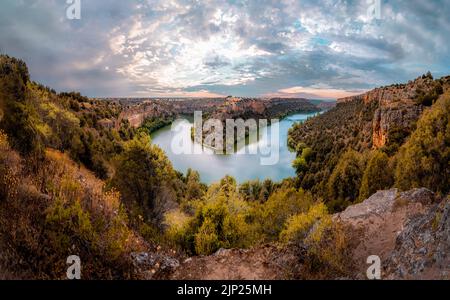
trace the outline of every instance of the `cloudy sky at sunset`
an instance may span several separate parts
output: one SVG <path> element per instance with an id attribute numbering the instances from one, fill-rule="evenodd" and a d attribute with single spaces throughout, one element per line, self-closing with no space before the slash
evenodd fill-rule
<path id="1" fill-rule="evenodd" d="M 450 0 L 436 1 L 408 0 L 380 0 L 380 18 L 373 14 L 376 0 L 345 1 L 341 0 L 225 1 L 133 1 L 115 0 L 103 1 L 81 0 L 81 20 L 69 20 L 66 16 L 67 4 L 65 0 L 1 0 L 0 5 L 0 52 L 24 59 L 30 68 L 32 79 L 61 91 L 75 90 L 91 97 L 183 97 L 233 95 L 238 96 L 272 96 L 320 98 L 336 98 L 360 93 L 365 90 L 382 85 L 408 81 L 429 70 L 437 77 L 450 74 Z"/>

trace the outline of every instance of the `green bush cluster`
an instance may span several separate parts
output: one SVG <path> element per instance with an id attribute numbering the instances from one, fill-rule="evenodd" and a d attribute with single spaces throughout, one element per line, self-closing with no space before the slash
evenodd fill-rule
<path id="1" fill-rule="evenodd" d="M 393 172 L 391 164 L 389 158 L 385 153 L 378 150 L 374 150 L 369 154 L 369 158 L 363 174 L 360 188 L 359 193 L 359 201 L 363 201 L 376 192 L 390 187 L 393 185 Z"/>
<path id="2" fill-rule="evenodd" d="M 416 103 L 422 105 L 426 106 L 430 106 L 434 104 L 439 97 L 444 92 L 443 89 L 442 85 L 439 81 L 435 81 L 432 88 L 428 91 L 424 91 L 420 89 L 416 91 Z"/>
<path id="3" fill-rule="evenodd" d="M 450 156 L 450 95 L 448 92 L 439 98 L 435 104 L 424 112 L 417 124 L 417 128 L 406 143 L 401 147 L 397 156 L 395 175 L 395 182 L 396 186 L 404 190 L 412 188 L 425 187 L 443 194 L 449 193 L 450 187 L 450 170 L 449 166 Z"/>
<path id="4" fill-rule="evenodd" d="M 115 173 L 110 183 L 111 186 L 116 188 L 121 192 L 124 203 L 133 217 L 142 216 L 145 222 L 149 222 L 154 225 L 161 224 L 163 220 L 165 209 L 165 205 L 169 202 L 177 203 L 176 182 L 177 176 L 164 152 L 157 145 L 152 145 L 150 137 L 145 133 L 139 133 L 130 141 L 125 143 L 123 153 L 117 156 L 116 161 Z"/>
<path id="5" fill-rule="evenodd" d="M 207 255 L 221 248 L 243 247 L 251 245 L 252 236 L 251 231 L 251 227 L 246 219 L 250 209 L 249 205 L 240 197 L 237 191 L 236 181 L 230 177 L 226 177 L 219 183 L 211 185 L 201 202 L 198 206 L 195 214 L 190 221 L 185 227 L 182 236 L 185 249 L 193 253 Z"/>
<path id="6" fill-rule="evenodd" d="M 367 123 L 371 122 L 375 111 L 378 107 L 378 103 L 374 102 L 367 106 L 362 100 L 356 100 L 345 103 L 340 103 L 334 108 L 324 113 L 301 124 L 297 124 L 290 129 L 289 134 L 289 146 L 297 151 L 297 157 L 293 163 L 297 173 L 297 186 L 310 191 L 315 195 L 322 198 L 327 202 L 332 200 L 329 196 L 329 182 L 334 170 L 348 149 L 352 149 L 358 152 L 363 152 L 372 147 L 372 138 L 371 131 L 366 130 Z"/>

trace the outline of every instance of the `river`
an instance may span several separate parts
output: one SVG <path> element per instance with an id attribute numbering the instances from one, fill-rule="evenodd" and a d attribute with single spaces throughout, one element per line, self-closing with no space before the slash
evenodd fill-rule
<path id="1" fill-rule="evenodd" d="M 189 142 L 191 148 L 201 149 L 201 145 L 195 143 L 190 138 L 193 120 L 189 119 L 185 119 L 177 120 L 173 125 L 165 127 L 153 133 L 152 138 L 153 143 L 159 146 L 166 154 L 172 163 L 175 169 L 186 174 L 187 169 L 190 168 L 199 172 L 202 182 L 209 184 L 218 181 L 226 175 L 231 175 L 240 183 L 250 180 L 257 180 L 271 179 L 274 181 L 280 181 L 285 178 L 295 176 L 295 171 L 292 166 L 292 162 L 295 158 L 295 152 L 291 152 L 287 145 L 288 130 L 292 127 L 295 122 L 302 122 L 318 113 L 294 113 L 279 121 L 279 131 L 272 133 L 271 124 L 267 127 L 267 136 L 260 132 L 259 140 L 255 143 L 247 143 L 244 147 L 233 154 L 227 155 L 222 155 L 214 154 L 212 150 L 207 148 L 203 149 L 202 154 L 182 154 L 174 153 L 172 146 L 172 142 L 176 135 L 185 134 L 184 140 Z M 272 165 L 261 165 L 261 159 L 262 154 L 258 150 L 258 154 L 250 154 L 250 148 L 256 149 L 271 140 L 271 134 L 279 134 L 279 157 L 278 162 Z"/>

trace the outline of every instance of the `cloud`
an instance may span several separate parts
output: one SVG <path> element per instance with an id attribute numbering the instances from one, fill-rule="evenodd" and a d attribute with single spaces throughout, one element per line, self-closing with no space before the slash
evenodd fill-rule
<path id="1" fill-rule="evenodd" d="M 297 97 L 317 99 L 337 99 L 361 94 L 365 92 L 365 90 L 350 91 L 342 89 L 338 89 L 330 88 L 326 86 L 304 87 L 296 86 L 280 90 L 276 93 L 265 95 L 272 97 L 285 97 L 290 98 Z"/>
<path id="2" fill-rule="evenodd" d="M 381 20 L 374 20 L 367 15 L 369 5 L 366 0 L 314 0 L 248 1 L 238 0 L 196 1 L 182 0 L 82 1 L 82 19 L 72 21 L 65 18 L 66 2 L 57 0 L 4 0 L 0 5 L 0 51 L 24 59 L 29 65 L 33 79 L 60 90 L 76 89 L 89 96 L 139 96 L 178 95 L 221 95 L 256 96 L 274 94 L 329 97 L 369 89 L 380 85 L 407 81 L 429 70 L 437 76 L 447 75 L 450 64 L 450 18 L 450 0 L 421 1 L 415 0 L 381 1 Z"/>
<path id="3" fill-rule="evenodd" d="M 176 98 L 223 98 L 227 95 L 211 92 L 207 90 L 189 91 L 179 90 L 181 89 L 178 90 L 173 90 L 167 91 L 167 90 L 156 92 L 152 90 L 149 92 L 152 92 L 153 97 L 158 97 L 167 98 L 171 97 Z M 148 95 L 149 91 L 142 90 L 137 93 L 146 96 Z"/>

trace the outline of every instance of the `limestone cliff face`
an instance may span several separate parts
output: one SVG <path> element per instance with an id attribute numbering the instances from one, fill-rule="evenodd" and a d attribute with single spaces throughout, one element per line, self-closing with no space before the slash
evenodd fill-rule
<path id="1" fill-rule="evenodd" d="M 409 106 L 405 106 L 397 108 L 383 107 L 378 108 L 375 113 L 372 125 L 373 129 L 372 140 L 373 138 L 373 147 L 378 148 L 383 147 L 388 141 L 390 131 L 394 126 L 403 129 L 410 130 L 413 125 L 418 119 L 422 111 L 422 107 L 414 105 Z"/>
<path id="2" fill-rule="evenodd" d="M 430 77 L 423 78 L 421 77 L 406 84 L 399 84 L 386 87 L 377 88 L 361 95 L 339 99 L 338 104 L 357 100 L 361 101 L 367 105 L 373 104 L 378 105 L 372 120 L 372 142 L 374 148 L 379 148 L 384 146 L 389 140 L 389 132 L 394 129 L 397 129 L 409 131 L 418 119 L 423 110 L 421 106 L 416 104 L 415 99 L 420 92 L 427 93 L 433 88 L 434 82 Z"/>
<path id="3" fill-rule="evenodd" d="M 280 118 L 289 113 L 300 111 L 305 112 L 310 112 L 319 111 L 318 107 L 309 102 L 307 99 L 297 98 L 274 98 L 270 99 L 248 98 L 227 98 L 227 100 L 224 104 L 220 106 L 212 113 L 211 117 L 220 120 L 241 118 L 245 120 L 250 118 L 257 119 L 263 119 Z"/>
<path id="4" fill-rule="evenodd" d="M 143 108 L 139 109 L 135 108 L 135 109 L 126 110 L 120 114 L 119 119 L 118 125 L 119 125 L 121 120 L 128 120 L 131 126 L 135 128 L 139 127 L 150 112 L 148 112 L 146 108 Z"/>

